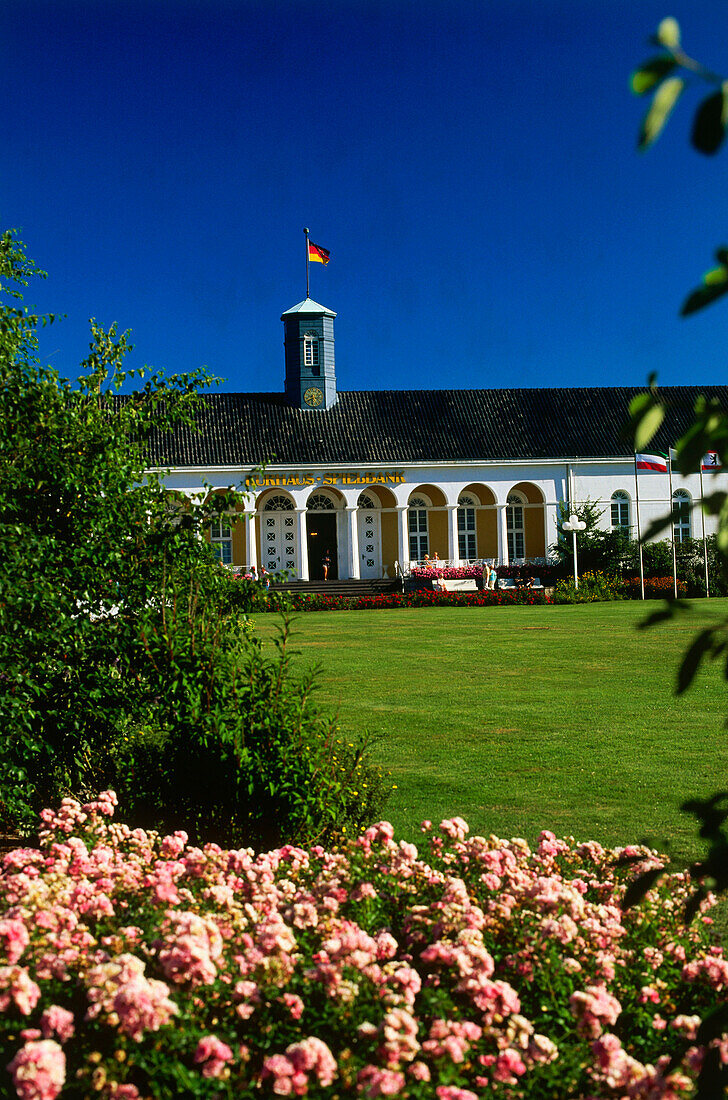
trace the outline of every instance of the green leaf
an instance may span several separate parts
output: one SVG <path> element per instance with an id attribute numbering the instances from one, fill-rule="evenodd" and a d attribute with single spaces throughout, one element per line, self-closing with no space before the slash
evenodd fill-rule
<path id="1" fill-rule="evenodd" d="M 672 516 L 671 512 L 666 512 L 661 516 L 651 521 L 646 528 L 642 530 L 642 542 L 645 543 L 649 542 L 656 538 L 660 533 L 671 526 L 672 522 Z"/>
<path id="2" fill-rule="evenodd" d="M 703 277 L 703 281 L 706 286 L 715 286 L 723 284 L 728 281 L 728 269 L 723 264 L 722 266 L 709 270 Z"/>
<path id="3" fill-rule="evenodd" d="M 719 515 L 726 506 L 726 502 L 728 498 L 727 494 L 723 491 L 718 491 L 713 493 L 704 495 L 703 500 L 703 507 L 707 515 Z"/>
<path id="4" fill-rule="evenodd" d="M 676 19 L 672 17 L 666 17 L 659 24 L 656 34 L 656 40 L 667 49 L 677 49 L 680 44 L 680 27 Z"/>
<path id="5" fill-rule="evenodd" d="M 665 873 L 664 868 L 654 868 L 645 872 L 630 883 L 625 892 L 622 902 L 622 908 L 626 910 L 630 908 L 643 899 L 648 892 Z"/>
<path id="6" fill-rule="evenodd" d="M 673 619 L 674 615 L 673 601 L 669 601 L 664 608 L 650 614 L 648 617 L 637 624 L 637 629 L 641 630 L 651 628 L 651 627 Z"/>
<path id="7" fill-rule="evenodd" d="M 676 61 L 669 57 L 659 56 L 652 59 L 633 72 L 629 82 L 633 92 L 638 95 L 644 95 L 667 77 L 676 67 Z"/>
<path id="8" fill-rule="evenodd" d="M 691 136 L 691 141 L 695 149 L 707 155 L 713 155 L 719 150 L 724 138 L 727 118 L 726 111 L 726 85 L 724 84 L 720 91 L 715 92 L 704 100 L 698 109 L 695 116 Z"/>
<path id="9" fill-rule="evenodd" d="M 645 151 L 659 136 L 684 87 L 684 80 L 679 77 L 673 77 L 666 80 L 660 85 L 655 93 L 652 103 L 644 119 L 638 140 L 638 148 Z"/>
<path id="10" fill-rule="evenodd" d="M 691 292 L 685 300 L 680 311 L 681 316 L 687 316 L 700 310 L 722 297 L 728 290 L 728 267 L 720 267 L 707 272 L 703 280 L 703 284 Z"/>
<path id="11" fill-rule="evenodd" d="M 700 632 L 693 641 L 684 656 L 678 674 L 678 681 L 675 694 L 683 694 L 690 685 L 695 677 L 704 656 L 715 653 L 714 644 L 714 628 L 711 627 Z"/>
<path id="12" fill-rule="evenodd" d="M 644 412 L 634 427 L 635 448 L 638 452 L 643 450 L 650 442 L 659 429 L 663 421 L 665 413 L 664 406 L 660 403 L 653 402 Z"/>
<path id="13" fill-rule="evenodd" d="M 636 395 L 630 403 L 629 408 L 630 418 L 635 419 L 641 416 L 643 412 L 653 404 L 655 398 L 651 393 L 643 392 Z"/>

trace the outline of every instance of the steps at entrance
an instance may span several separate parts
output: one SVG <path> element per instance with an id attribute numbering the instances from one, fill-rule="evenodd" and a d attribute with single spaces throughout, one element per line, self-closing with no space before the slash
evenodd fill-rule
<path id="1" fill-rule="evenodd" d="M 394 579 L 336 580 L 292 581 L 271 585 L 272 590 L 311 594 L 323 594 L 340 597 L 358 597 L 364 595 L 376 595 L 402 591 L 402 583 L 400 578 Z"/>

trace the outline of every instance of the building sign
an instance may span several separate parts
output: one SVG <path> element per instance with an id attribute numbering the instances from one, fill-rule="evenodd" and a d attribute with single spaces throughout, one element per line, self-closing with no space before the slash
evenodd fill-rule
<path id="1" fill-rule="evenodd" d="M 359 473 L 357 472 L 336 472 L 338 473 L 263 475 L 247 477 L 245 481 L 245 489 L 276 487 L 285 487 L 289 488 L 315 486 L 342 486 L 379 484 L 384 485 L 395 485 L 405 482 L 405 474 L 400 472 Z"/>

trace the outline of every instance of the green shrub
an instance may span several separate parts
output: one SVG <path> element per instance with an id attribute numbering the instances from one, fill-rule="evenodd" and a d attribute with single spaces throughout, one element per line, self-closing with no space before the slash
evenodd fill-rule
<path id="1" fill-rule="evenodd" d="M 284 842 L 309 843 L 349 835 L 381 816 L 386 792 L 385 774 L 370 759 L 368 742 L 350 743 L 341 734 L 335 718 L 321 712 L 313 702 L 318 671 L 314 668 L 297 677 L 290 668 L 290 623 L 285 619 L 272 652 L 266 652 L 247 621 L 219 610 L 201 607 L 193 596 L 185 602 L 174 597 L 156 614 L 146 614 L 140 633 L 140 651 L 133 663 L 144 679 L 149 706 L 149 720 L 127 737 L 117 759 L 117 784 L 137 821 L 169 831 L 184 827 L 194 838 L 239 846 L 275 846 Z"/>
<path id="2" fill-rule="evenodd" d="M 133 811 L 155 824 L 185 819 L 205 838 L 242 842 L 331 836 L 378 813 L 383 777 L 372 769 L 369 800 L 350 795 L 351 778 L 369 767 L 366 745 L 352 748 L 344 773 L 330 766 L 337 734 L 334 720 L 320 715 L 310 702 L 316 675 L 296 679 L 289 669 L 286 627 L 276 655 L 268 658 L 252 636 L 244 611 L 259 594 L 244 584 L 233 591 L 228 573 L 217 564 L 204 533 L 240 500 L 239 493 L 212 493 L 203 504 L 177 498 L 166 489 L 162 475 L 147 472 L 148 441 L 162 441 L 177 424 L 189 422 L 201 400 L 200 388 L 212 380 L 202 373 L 166 378 L 156 373 L 128 397 L 118 392 L 125 381 L 145 372 L 124 372 L 128 338 L 92 323 L 91 347 L 79 382 L 73 384 L 37 361 L 37 329 L 42 320 L 20 305 L 21 289 L 37 271 L 12 232 L 0 237 L 0 422 L 0 571 L 0 825 L 16 830 L 31 829 L 42 807 L 113 786 L 128 792 Z"/>
<path id="3" fill-rule="evenodd" d="M 579 576 L 579 583 L 577 588 L 573 577 L 557 582 L 554 592 L 554 602 L 558 604 L 571 603 L 588 603 L 622 599 L 619 580 L 599 572 L 586 571 Z"/>

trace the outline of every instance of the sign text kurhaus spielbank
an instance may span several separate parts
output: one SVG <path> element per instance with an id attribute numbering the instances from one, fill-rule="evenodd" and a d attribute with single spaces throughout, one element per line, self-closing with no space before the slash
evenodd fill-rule
<path id="1" fill-rule="evenodd" d="M 381 484 L 386 485 L 400 484 L 406 480 L 402 472 L 380 472 L 376 473 L 338 472 L 339 473 L 262 475 L 253 476 L 245 478 L 245 488 L 288 487 L 304 487 L 318 485 L 324 486 Z"/>

